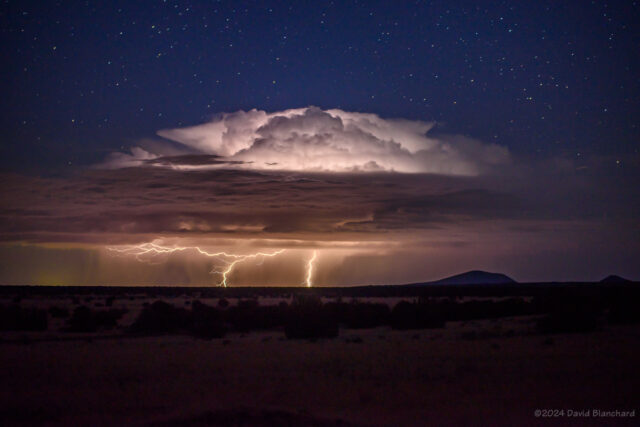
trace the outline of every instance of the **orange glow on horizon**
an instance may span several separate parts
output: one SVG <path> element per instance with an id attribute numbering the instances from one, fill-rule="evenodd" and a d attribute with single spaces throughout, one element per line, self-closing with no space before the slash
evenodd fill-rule
<path id="1" fill-rule="evenodd" d="M 281 249 L 274 252 L 257 252 L 245 255 L 223 252 L 210 252 L 198 246 L 165 246 L 152 242 L 135 245 L 128 245 L 120 247 L 107 247 L 107 250 L 121 254 L 133 256 L 139 261 L 154 264 L 162 263 L 154 260 L 157 256 L 166 255 L 173 253 L 187 251 L 191 250 L 207 257 L 220 259 L 226 266 L 221 269 L 214 268 L 209 272 L 212 274 L 220 274 L 221 280 L 217 285 L 221 287 L 228 287 L 228 282 L 229 276 L 238 264 L 251 259 L 273 257 L 282 254 L 287 249 Z M 309 261 L 306 282 L 307 287 L 312 287 L 311 278 L 313 268 L 312 264 L 316 257 L 316 251 L 314 251 L 312 259 Z"/>

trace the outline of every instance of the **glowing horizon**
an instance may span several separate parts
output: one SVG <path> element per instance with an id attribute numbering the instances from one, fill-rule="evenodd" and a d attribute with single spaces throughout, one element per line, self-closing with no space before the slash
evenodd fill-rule
<path id="1" fill-rule="evenodd" d="M 232 272 L 236 265 L 250 259 L 273 257 L 283 253 L 286 249 L 281 249 L 271 253 L 259 252 L 243 255 L 228 253 L 224 251 L 218 252 L 209 252 L 197 246 L 176 246 L 172 247 L 160 245 L 153 242 L 150 242 L 137 245 L 127 245 L 119 247 L 107 247 L 107 250 L 126 255 L 134 256 L 140 262 L 151 262 L 156 255 L 163 255 L 192 250 L 201 255 L 212 258 L 218 258 L 227 266 L 221 269 L 212 268 L 210 274 L 220 274 L 221 280 L 216 286 L 223 287 L 228 287 L 228 277 Z M 307 286 L 311 288 L 310 279 L 307 276 Z M 146 255 L 151 257 L 147 260 L 140 258 Z M 232 261 L 225 261 L 228 257 Z M 156 263 L 163 263 L 161 261 Z"/>
<path id="2" fill-rule="evenodd" d="M 434 122 L 383 118 L 376 114 L 309 107 L 269 112 L 258 109 L 220 114 L 202 125 L 158 131 L 162 139 L 135 141 L 127 154 L 124 146 L 98 166 L 56 176 L 4 175 L 1 198 L 8 201 L 0 227 L 0 259 L 4 260 L 1 284 L 209 284 L 213 273 L 219 286 L 332 285 L 391 284 L 433 280 L 470 270 L 496 271 L 524 281 L 595 280 L 613 273 L 631 277 L 640 275 L 626 248 L 638 248 L 637 222 L 627 202 L 636 200 L 634 174 L 622 175 L 611 181 L 601 179 L 610 159 L 596 157 L 525 160 L 513 156 L 507 148 L 460 135 L 436 133 Z M 617 244 L 601 245 L 613 237 Z M 104 253 L 124 255 L 122 260 Z"/>

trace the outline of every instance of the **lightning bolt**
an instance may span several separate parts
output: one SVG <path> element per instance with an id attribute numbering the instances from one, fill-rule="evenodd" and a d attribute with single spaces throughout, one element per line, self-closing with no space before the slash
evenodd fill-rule
<path id="1" fill-rule="evenodd" d="M 227 268 L 223 270 L 212 270 L 211 273 L 214 274 L 219 274 L 222 276 L 222 280 L 218 286 L 227 287 L 227 276 L 231 273 L 233 269 L 237 264 L 252 258 L 263 257 L 273 257 L 280 254 L 286 250 L 282 249 L 272 253 L 261 253 L 261 252 L 253 254 L 240 256 L 232 255 L 235 259 L 227 264 Z"/>
<path id="2" fill-rule="evenodd" d="M 107 247 L 108 251 L 116 252 L 125 255 L 131 255 L 141 262 L 146 262 L 154 264 L 159 262 L 152 262 L 156 257 L 172 253 L 186 251 L 195 251 L 200 254 L 209 257 L 221 259 L 227 266 L 221 270 L 212 269 L 211 274 L 220 274 L 222 279 L 218 286 L 227 287 L 228 283 L 228 276 L 233 270 L 236 265 L 247 260 L 252 259 L 277 256 L 285 251 L 285 248 L 271 253 L 259 252 L 247 255 L 241 255 L 224 252 L 209 252 L 197 246 L 178 246 L 170 247 L 157 244 L 152 242 L 135 245 L 129 245 L 121 247 Z"/>
<path id="3" fill-rule="evenodd" d="M 317 251 L 314 250 L 312 256 L 309 260 L 307 264 L 307 268 L 306 285 L 308 288 L 312 287 L 312 278 L 314 266 L 314 262 L 317 256 Z"/>

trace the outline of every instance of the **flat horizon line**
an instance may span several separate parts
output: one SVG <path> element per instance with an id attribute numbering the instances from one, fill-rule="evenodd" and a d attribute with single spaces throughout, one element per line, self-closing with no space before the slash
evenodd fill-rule
<path id="1" fill-rule="evenodd" d="M 458 283 L 454 284 L 425 282 L 418 282 L 395 284 L 342 285 L 333 285 L 327 286 L 321 285 L 309 287 L 302 285 L 298 286 L 288 285 L 238 285 L 223 287 L 216 285 L 168 285 L 162 284 L 126 285 L 122 284 L 114 285 L 105 284 L 97 285 L 67 285 L 45 284 L 0 284 L 0 288 L 38 287 L 47 288 L 177 288 L 200 289 L 272 289 L 345 289 L 375 287 L 406 287 L 417 286 L 440 287 L 516 287 L 542 285 L 591 285 L 614 286 L 634 284 L 640 284 L 640 281 L 630 280 L 618 283 L 608 283 L 600 281 L 541 281 L 525 282 L 503 283 Z"/>

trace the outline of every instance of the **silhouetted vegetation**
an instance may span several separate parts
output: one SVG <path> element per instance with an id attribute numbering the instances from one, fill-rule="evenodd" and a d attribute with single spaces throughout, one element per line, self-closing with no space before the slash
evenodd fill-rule
<path id="1" fill-rule="evenodd" d="M 178 308 L 163 301 L 157 301 L 144 307 L 140 314 L 130 328 L 132 332 L 140 334 L 160 334 L 180 332 L 185 332 L 189 330 L 192 323 L 192 317 L 189 311 L 183 308 Z"/>
<path id="2" fill-rule="evenodd" d="M 29 300 L 36 292 L 71 299 L 74 303 L 91 301 L 111 308 L 116 300 L 138 299 L 143 306 L 142 311 L 129 330 L 137 334 L 182 333 L 204 338 L 223 337 L 226 331 L 244 333 L 256 330 L 283 330 L 288 338 L 315 338 L 336 336 L 339 328 L 356 329 L 389 326 L 395 329 L 441 328 L 447 322 L 531 315 L 541 316 L 536 323 L 537 330 L 544 333 L 586 332 L 595 329 L 601 319 L 607 319 L 611 324 L 640 322 L 640 311 L 633 306 L 640 296 L 640 288 L 635 284 L 582 285 L 572 284 L 520 284 L 516 286 L 456 287 L 373 287 L 317 289 L 239 288 L 217 289 L 129 288 L 60 288 L 0 287 L 0 293 L 7 295 L 6 300 Z M 2 309 L 2 329 L 27 330 L 46 330 L 47 314 L 52 318 L 67 318 L 67 330 L 90 332 L 113 329 L 122 314 L 121 310 L 78 307 L 53 306 L 45 310 L 23 309 L 17 304 Z M 379 296 L 410 295 L 419 296 L 414 302 L 404 301 L 391 308 L 385 303 L 374 303 L 359 301 L 343 302 L 342 297 L 347 296 Z M 176 306 L 158 300 L 153 304 L 144 301 L 149 289 L 153 295 L 177 295 L 182 299 L 191 296 L 187 303 Z M 292 304 L 283 301 L 276 305 L 260 305 L 257 297 L 292 297 Z M 207 306 L 196 298 L 218 298 L 215 306 Z M 493 299 L 482 298 L 501 292 L 512 297 Z M 323 305 L 321 295 L 333 299 Z M 469 291 L 478 298 L 462 297 Z M 237 304 L 230 303 L 230 298 L 240 298 Z M 530 298 L 519 297 L 526 291 Z"/>
<path id="3" fill-rule="evenodd" d="M 640 323 L 640 312 L 637 299 L 633 299 L 622 296 L 613 299 L 610 306 L 608 318 L 611 323 L 618 324 L 633 324 Z"/>
<path id="4" fill-rule="evenodd" d="M 64 307 L 55 306 L 51 306 L 49 309 L 49 313 L 52 318 L 66 318 L 68 317 L 70 313 L 68 309 Z"/>
<path id="5" fill-rule="evenodd" d="M 536 313 L 536 308 L 530 303 L 525 302 L 522 298 L 511 298 L 497 301 L 485 300 L 475 300 L 458 303 L 448 300 L 439 303 L 441 311 L 448 321 L 460 321 L 482 319 L 490 319 L 506 317 L 527 315 Z"/>
<path id="6" fill-rule="evenodd" d="M 593 313 L 571 310 L 568 312 L 558 312 L 552 313 L 539 320 L 536 325 L 537 330 L 542 333 L 569 333 L 590 332 L 596 329 L 597 323 L 597 318 Z"/>
<path id="7" fill-rule="evenodd" d="M 222 318 L 219 312 L 216 308 L 206 305 L 197 300 L 192 303 L 191 318 L 191 322 L 189 330 L 194 336 L 205 339 L 222 338 L 226 332 L 226 328 Z"/>
<path id="8" fill-rule="evenodd" d="M 172 334 L 185 334 L 205 339 L 220 338 L 225 335 L 227 328 L 219 310 L 213 307 L 204 304 L 197 300 L 191 304 L 191 310 L 169 304 L 163 301 L 157 301 L 144 307 L 142 311 L 130 328 L 131 333 L 145 335 Z"/>
<path id="9" fill-rule="evenodd" d="M 47 329 L 48 321 L 47 313 L 44 309 L 28 308 L 24 308 L 17 305 L 11 305 L 7 307 L 0 307 L 0 330 L 5 331 L 42 331 Z"/>
<path id="10" fill-rule="evenodd" d="M 73 313 L 67 322 L 67 330 L 70 332 L 85 332 L 87 333 L 113 329 L 117 326 L 117 322 L 125 312 L 125 310 L 112 309 L 108 310 L 92 310 L 91 308 L 84 306 L 80 306 L 74 309 Z"/>
<path id="11" fill-rule="evenodd" d="M 331 315 L 330 311 L 323 305 L 319 297 L 314 295 L 304 296 L 299 295 L 294 298 L 289 310 L 285 326 L 285 334 L 288 339 L 305 339 L 332 338 L 338 335 L 339 328 L 337 319 Z"/>
<path id="12" fill-rule="evenodd" d="M 410 329 L 441 328 L 445 326 L 445 317 L 441 305 L 423 300 L 416 302 L 401 301 L 391 310 L 390 319 L 390 324 L 393 329 L 399 329 L 403 330 Z"/>
<path id="13" fill-rule="evenodd" d="M 294 295 L 291 306 L 284 301 L 277 305 L 260 305 L 258 299 L 241 299 L 235 307 L 219 301 L 216 307 L 206 305 L 197 300 L 193 302 L 191 309 L 178 307 L 159 301 L 146 305 L 138 318 L 131 327 L 131 332 L 147 334 L 182 333 L 205 338 L 223 337 L 226 331 L 245 333 L 257 330 L 283 329 L 287 338 L 310 339 L 336 337 L 340 327 L 355 329 L 389 326 L 398 330 L 443 328 L 448 321 L 462 321 L 539 314 L 547 314 L 537 322 L 537 329 L 542 333 L 590 331 L 594 329 L 601 307 L 594 298 L 566 295 L 560 298 L 541 298 L 528 302 L 521 298 L 512 298 L 495 301 L 489 300 L 475 300 L 459 302 L 452 298 L 440 299 L 420 298 L 413 302 L 401 301 L 391 309 L 385 304 L 353 301 L 349 303 L 338 301 L 323 303 L 317 294 Z"/>
<path id="14" fill-rule="evenodd" d="M 499 297 L 527 297 L 554 296 L 560 294 L 583 295 L 594 295 L 604 298 L 610 295 L 627 295 L 636 297 L 640 295 L 640 282 L 608 283 L 572 283 L 552 282 L 544 283 L 492 284 L 480 285 L 409 285 L 405 286 L 389 285 L 322 288 L 309 289 L 300 287 L 231 287 L 227 288 L 215 287 L 169 287 L 137 286 L 133 287 L 117 286 L 0 286 L 0 295 L 9 295 L 13 297 L 29 297 L 35 294 L 42 295 L 58 295 L 73 296 L 77 302 L 79 296 L 91 295 L 96 296 L 114 296 L 131 300 L 143 298 L 166 298 L 190 296 L 194 299 L 217 298 L 243 298 L 252 297 L 289 298 L 296 295 L 307 295 L 311 292 L 328 298 L 347 297 L 395 297 L 400 298 L 433 297 L 478 297 L 482 298 Z"/>
<path id="15" fill-rule="evenodd" d="M 595 330 L 597 326 L 598 318 L 602 310 L 601 302 L 594 298 L 590 297 L 566 297 L 551 300 L 547 300 L 542 303 L 544 307 L 549 310 L 549 314 L 537 321 L 536 326 L 537 330 L 542 333 L 574 333 L 589 332 Z"/>
<path id="16" fill-rule="evenodd" d="M 268 305 L 259 305 L 258 300 L 252 299 L 250 300 L 240 300 L 236 306 L 230 307 L 224 311 L 224 316 L 234 331 L 241 332 L 247 332 L 253 330 L 258 330 L 271 329 L 284 326 L 287 316 L 288 304 L 278 306 Z"/>
<path id="17" fill-rule="evenodd" d="M 350 329 L 356 329 L 373 328 L 389 324 L 389 318 L 391 310 L 387 304 L 379 303 L 363 303 L 355 301 L 350 303 L 336 302 L 330 302 L 325 304 L 325 309 L 332 318 L 336 320 L 342 325 Z"/>

